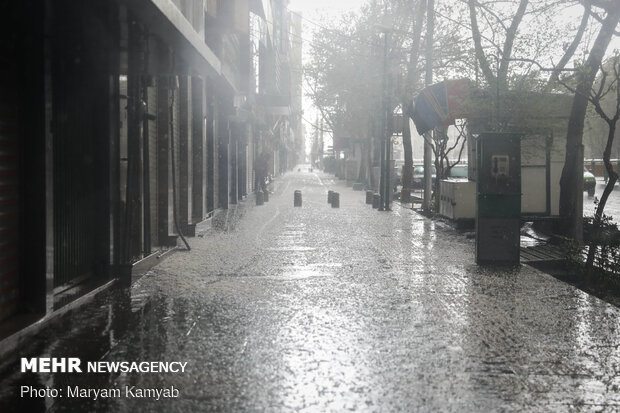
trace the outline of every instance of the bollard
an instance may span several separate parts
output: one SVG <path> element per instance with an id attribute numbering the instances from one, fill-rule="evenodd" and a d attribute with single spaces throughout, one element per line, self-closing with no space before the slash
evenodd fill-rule
<path id="1" fill-rule="evenodd" d="M 330 205 L 331 204 L 333 195 L 334 192 L 331 190 L 329 190 L 328 193 L 327 201 Z"/>
<path id="2" fill-rule="evenodd" d="M 371 190 L 367 190 L 366 193 L 366 204 L 373 204 L 373 198 L 374 192 Z"/>
<path id="3" fill-rule="evenodd" d="M 269 192 L 266 190 L 263 192 L 264 202 L 268 202 L 269 200 Z"/>
<path id="4" fill-rule="evenodd" d="M 339 208 L 339 193 L 337 192 L 333 192 L 332 196 L 332 200 L 331 204 L 332 208 Z"/>
<path id="5" fill-rule="evenodd" d="M 264 203 L 264 196 L 263 192 L 259 190 L 259 191 L 256 192 L 256 205 L 263 205 Z"/>
<path id="6" fill-rule="evenodd" d="M 294 195 L 294 206 L 297 207 L 301 207 L 302 205 L 302 194 L 300 190 L 295 190 Z"/>
<path id="7" fill-rule="evenodd" d="M 376 209 L 378 209 L 380 205 L 380 195 L 376 193 L 374 195 L 373 193 L 373 198 L 372 207 Z"/>

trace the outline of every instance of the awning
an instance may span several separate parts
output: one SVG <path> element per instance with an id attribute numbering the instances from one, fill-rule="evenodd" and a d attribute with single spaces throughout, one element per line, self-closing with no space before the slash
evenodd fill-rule
<path id="1" fill-rule="evenodd" d="M 430 86 L 424 89 L 414 98 L 412 118 L 416 126 L 417 133 L 421 135 L 440 125 L 446 125 L 453 124 L 455 119 L 463 118 L 468 116 L 469 106 L 470 85 L 468 79 L 460 79 L 456 80 L 447 80 Z"/>

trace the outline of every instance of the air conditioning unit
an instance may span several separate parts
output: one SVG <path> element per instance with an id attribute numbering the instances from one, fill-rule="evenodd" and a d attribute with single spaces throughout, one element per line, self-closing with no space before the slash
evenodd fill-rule
<path id="1" fill-rule="evenodd" d="M 454 220 L 475 219 L 476 195 L 476 182 L 461 178 L 444 179 L 440 183 L 440 214 L 450 219 Z"/>

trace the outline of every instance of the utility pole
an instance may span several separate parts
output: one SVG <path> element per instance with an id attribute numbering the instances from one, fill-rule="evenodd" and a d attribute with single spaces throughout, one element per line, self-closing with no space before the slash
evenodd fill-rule
<path id="1" fill-rule="evenodd" d="M 386 54 L 385 58 L 386 78 L 386 95 L 385 118 L 386 123 L 385 128 L 385 144 L 386 148 L 385 165 L 385 211 L 391 211 L 392 189 L 391 190 L 392 174 L 392 144 L 391 140 L 392 130 L 392 115 L 390 94 L 391 86 L 390 80 L 392 76 L 388 76 L 388 70 L 389 66 L 388 61 L 388 48 L 390 40 L 390 32 L 386 30 L 385 37 L 385 42 Z"/>
<path id="2" fill-rule="evenodd" d="M 431 206 L 432 184 L 432 148 L 430 142 L 432 138 L 433 131 L 428 131 L 424 137 L 424 189 L 423 208 L 425 212 L 430 212 Z M 432 63 L 433 59 L 433 53 L 432 49 L 433 45 L 434 17 L 434 0 L 428 0 L 427 7 L 427 25 L 426 48 L 426 63 L 425 86 L 427 87 L 431 85 L 433 80 Z"/>
<path id="3" fill-rule="evenodd" d="M 323 170 L 324 168 L 323 157 L 324 151 L 323 130 L 323 119 L 322 116 L 320 121 L 319 138 L 319 146 L 318 150 L 319 156 L 319 168 Z"/>
<path id="4" fill-rule="evenodd" d="M 391 132 L 390 117 L 390 108 L 387 77 L 388 77 L 388 56 L 389 34 L 389 29 L 383 27 L 384 36 L 382 86 L 382 130 L 383 136 L 381 140 L 381 162 L 380 185 L 380 202 L 379 211 L 390 211 L 390 200 L 391 196 L 390 189 L 390 175 L 391 141 L 390 136 Z"/>

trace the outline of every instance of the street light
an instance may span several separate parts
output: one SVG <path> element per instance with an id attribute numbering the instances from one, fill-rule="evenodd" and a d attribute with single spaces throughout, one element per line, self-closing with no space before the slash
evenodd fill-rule
<path id="1" fill-rule="evenodd" d="M 380 202 L 379 211 L 390 211 L 390 185 L 391 133 L 391 114 L 389 100 L 389 94 L 387 90 L 387 63 L 389 38 L 389 34 L 392 30 L 390 27 L 376 23 L 375 28 L 384 33 L 383 67 L 382 80 L 382 110 L 381 123 L 383 136 L 381 142 L 381 153 L 380 194 Z"/>

